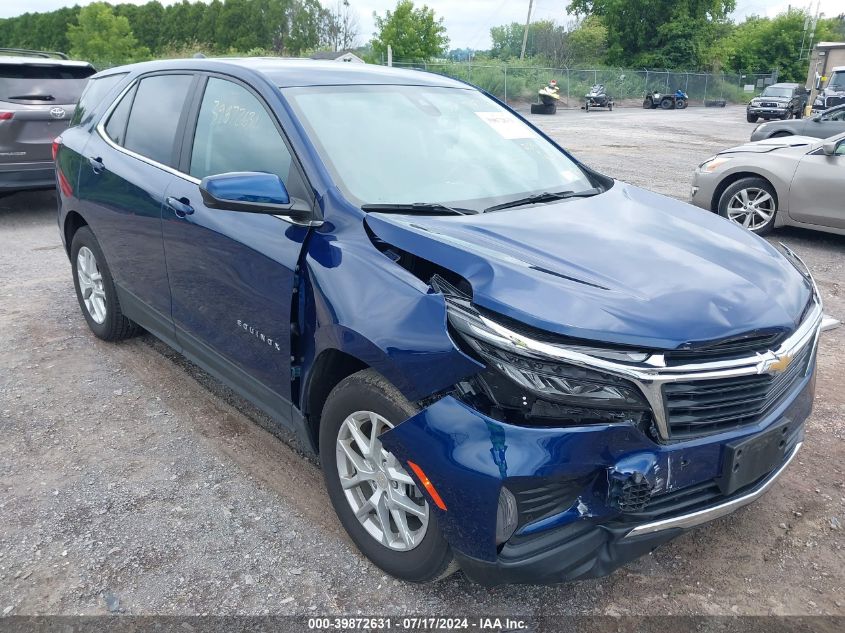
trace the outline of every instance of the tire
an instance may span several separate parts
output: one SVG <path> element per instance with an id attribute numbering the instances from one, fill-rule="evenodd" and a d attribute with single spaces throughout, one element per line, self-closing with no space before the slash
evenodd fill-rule
<path id="1" fill-rule="evenodd" d="M 609 102 L 611 103 L 608 103 L 608 110 L 611 111 L 612 111 L 614 106 L 613 102 Z"/>
<path id="2" fill-rule="evenodd" d="M 660 102 L 660 108 L 666 110 L 674 108 L 674 100 L 668 97 L 664 97 Z"/>
<path id="3" fill-rule="evenodd" d="M 587 111 L 588 112 L 590 108 L 590 104 L 589 101 L 586 101 L 585 104 L 585 111 Z"/>
<path id="4" fill-rule="evenodd" d="M 458 569 L 450 547 L 441 533 L 436 514 L 413 483 L 398 483 L 398 489 L 404 488 L 404 499 L 422 503 L 427 515 L 427 525 L 418 517 L 405 513 L 406 525 L 417 532 L 419 541 L 401 541 L 392 529 L 396 519 L 388 519 L 388 530 L 381 530 L 380 534 L 390 531 L 394 539 L 394 547 L 384 544 L 370 530 L 379 531 L 377 515 L 368 513 L 366 526 L 356 516 L 352 503 L 364 504 L 364 498 L 390 499 L 397 487 L 393 479 L 383 479 L 379 485 L 368 481 L 345 490 L 341 482 L 341 471 L 361 473 L 347 456 L 354 449 L 358 460 L 365 464 L 364 451 L 353 448 L 359 446 L 349 432 L 352 424 L 365 436 L 373 430 L 372 415 L 387 427 L 400 423 L 419 411 L 392 384 L 374 370 L 368 369 L 349 376 L 338 384 L 328 396 L 322 412 L 319 434 L 320 457 L 329 497 L 340 521 L 361 552 L 380 569 L 401 580 L 418 583 L 432 582 L 446 577 Z M 407 477 L 403 467 L 378 443 L 374 451 L 378 460 L 384 459 Z M 341 440 L 346 443 L 346 450 L 340 447 Z M 393 510 L 384 509 L 392 517 Z"/>
<path id="5" fill-rule="evenodd" d="M 777 211 L 777 195 L 773 187 L 767 180 L 757 177 L 748 177 L 740 180 L 727 187 L 720 197 L 718 205 L 718 214 L 728 219 L 759 235 L 768 234 L 774 227 Z M 754 202 L 756 200 L 769 203 L 755 205 L 768 213 L 769 217 L 765 222 L 760 212 L 745 213 L 743 205 L 744 201 Z"/>
<path id="6" fill-rule="evenodd" d="M 804 110 L 803 108 L 799 108 L 794 114 L 794 118 L 797 119 L 802 119 Z"/>
<path id="7" fill-rule="evenodd" d="M 687 106 L 687 101 L 683 99 L 680 99 L 676 100 L 676 108 L 679 109 L 685 109 Z"/>
<path id="8" fill-rule="evenodd" d="M 541 103 L 539 104 L 531 104 L 530 110 L 532 114 L 541 114 L 548 115 L 556 113 L 556 104 L 554 103 L 547 105 Z"/>
<path id="9" fill-rule="evenodd" d="M 117 341 L 128 338 L 136 334 L 138 330 L 137 325 L 122 314 L 112 276 L 103 253 L 93 233 L 87 225 L 76 230 L 71 243 L 71 260 L 74 285 L 79 305 L 91 331 L 99 338 L 106 341 Z"/>
<path id="10" fill-rule="evenodd" d="M 782 120 L 789 120 L 792 116 L 792 112 L 788 110 L 788 111 L 781 116 L 779 118 Z"/>
<path id="11" fill-rule="evenodd" d="M 644 100 L 643 105 L 643 109 L 652 109 L 653 107 L 653 103 L 652 98 L 648 97 Z"/>
<path id="12" fill-rule="evenodd" d="M 747 114 L 747 122 L 751 123 L 755 123 L 757 122 L 759 117 L 755 115 Z"/>

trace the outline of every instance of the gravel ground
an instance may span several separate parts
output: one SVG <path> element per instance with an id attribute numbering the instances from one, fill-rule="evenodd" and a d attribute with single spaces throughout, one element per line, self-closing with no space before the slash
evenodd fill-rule
<path id="1" fill-rule="evenodd" d="M 759 503 L 687 534 L 607 578 L 557 586 L 484 588 L 470 584 L 460 573 L 434 586 L 410 586 L 387 577 L 360 556 L 331 512 L 317 465 L 295 452 L 255 410 L 148 335 L 115 345 L 103 343 L 89 334 L 74 297 L 69 265 L 56 229 L 53 192 L 14 195 L 0 200 L 0 605 L 1 613 L 24 614 L 438 614 L 845 614 L 845 556 L 842 526 L 845 522 L 845 390 L 843 350 L 845 327 L 825 334 L 820 349 L 818 394 L 804 449 L 778 484 Z M 589 164 L 610 175 L 679 198 L 687 198 L 692 169 L 715 151 L 747 139 L 751 129 L 738 108 L 668 112 L 631 109 L 602 112 L 563 111 L 552 117 L 536 117 L 538 123 Z M 782 229 L 774 234 L 804 256 L 817 278 L 830 314 L 845 319 L 845 237 Z"/>

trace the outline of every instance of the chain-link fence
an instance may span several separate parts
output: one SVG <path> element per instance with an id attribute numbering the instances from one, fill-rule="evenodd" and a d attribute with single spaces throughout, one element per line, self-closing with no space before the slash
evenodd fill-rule
<path id="1" fill-rule="evenodd" d="M 599 69 L 580 69 L 525 67 L 446 62 L 394 62 L 393 66 L 430 71 L 472 83 L 508 103 L 536 101 L 537 91 L 552 79 L 557 80 L 563 105 L 579 108 L 591 86 L 602 83 L 618 105 L 640 105 L 646 93 L 651 91 L 665 93 L 680 89 L 689 94 L 689 105 L 703 105 L 707 102 L 724 100 L 728 103 L 745 103 L 766 86 L 777 82 L 777 72 L 746 74 L 676 72 L 661 70 Z"/>

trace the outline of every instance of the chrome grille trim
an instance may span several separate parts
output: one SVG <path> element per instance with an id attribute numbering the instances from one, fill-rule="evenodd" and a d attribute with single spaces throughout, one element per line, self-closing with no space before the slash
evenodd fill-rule
<path id="1" fill-rule="evenodd" d="M 796 330 L 774 349 L 734 359 L 667 365 L 664 354 L 657 353 L 640 362 L 624 362 L 597 357 L 560 345 L 540 341 L 513 331 L 481 314 L 480 319 L 486 327 L 495 332 L 495 337 L 479 328 L 474 333 L 481 339 L 500 346 L 511 347 L 523 354 L 557 360 L 591 369 L 598 370 L 628 379 L 640 389 L 652 409 L 656 427 L 662 440 L 672 440 L 663 395 L 663 385 L 668 383 L 699 381 L 765 374 L 784 356 L 796 357 L 808 344 L 814 346 L 804 375 L 808 373 L 813 365 L 823 314 L 822 304 L 815 284 L 811 282 L 813 289 L 812 307 Z"/>

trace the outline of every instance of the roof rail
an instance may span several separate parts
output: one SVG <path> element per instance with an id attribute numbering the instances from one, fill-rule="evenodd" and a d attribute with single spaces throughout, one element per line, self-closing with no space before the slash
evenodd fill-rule
<path id="1" fill-rule="evenodd" d="M 56 58 L 66 60 L 69 58 L 66 54 L 59 52 L 41 51 L 28 49 L 12 48 L 4 48 L 0 47 L 0 55 L 8 55 L 10 54 L 43 58 Z"/>

